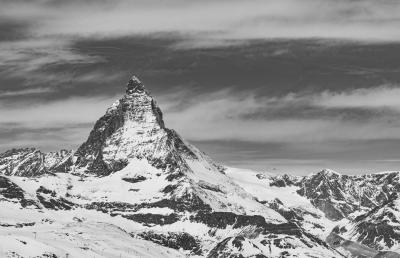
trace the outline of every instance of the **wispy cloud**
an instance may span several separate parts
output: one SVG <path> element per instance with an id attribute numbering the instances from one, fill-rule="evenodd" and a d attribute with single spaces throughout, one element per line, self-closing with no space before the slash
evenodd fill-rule
<path id="1" fill-rule="evenodd" d="M 300 94 L 291 94 L 278 98 L 257 97 L 253 94 L 237 94 L 228 90 L 188 97 L 186 92 L 177 92 L 159 97 L 159 101 L 164 113 L 167 126 L 176 129 L 187 139 L 197 141 L 226 140 L 280 143 L 285 142 L 323 142 L 349 140 L 399 139 L 400 122 L 392 119 L 386 119 L 385 115 L 372 116 L 365 120 L 347 120 L 342 118 L 340 114 L 334 116 L 294 117 L 268 116 L 270 117 L 257 116 L 270 108 L 277 112 L 295 105 L 300 109 L 304 107 L 319 109 L 324 108 L 328 109 L 347 108 L 351 107 L 375 109 L 391 109 L 400 111 L 396 98 L 400 94 L 400 90 L 384 87 L 373 89 L 356 90 L 343 93 L 333 93 L 325 92 L 308 95 Z M 9 106 L 0 109 L 0 123 L 7 124 L 13 123 L 25 128 L 68 127 L 73 127 L 80 124 L 90 124 L 103 114 L 108 107 L 118 96 L 106 97 L 74 98 L 33 105 L 28 108 L 22 105 Z"/>
<path id="2" fill-rule="evenodd" d="M 18 96 L 33 95 L 47 93 L 52 92 L 55 90 L 51 88 L 33 88 L 31 89 L 26 89 L 11 91 L 0 91 L 0 98 L 11 97 Z"/>
<path id="3" fill-rule="evenodd" d="M 368 89 L 362 88 L 349 91 L 337 92 L 332 92 L 326 91 L 317 96 L 313 98 L 313 103 L 318 106 L 330 108 L 357 108 L 380 109 L 385 108 L 400 111 L 400 88 L 393 86 L 382 86 Z"/>
<path id="4" fill-rule="evenodd" d="M 187 139 L 200 141 L 205 140 L 227 140 L 275 142 L 310 142 L 322 142 L 356 140 L 391 139 L 400 139 L 398 132 L 400 128 L 400 122 L 393 119 L 393 112 L 386 117 L 384 112 L 375 117 L 374 113 L 365 119 L 347 120 L 339 113 L 331 116 L 330 109 L 342 109 L 346 112 L 353 112 L 345 108 L 384 109 L 392 109 L 399 112 L 399 105 L 395 100 L 400 91 L 395 88 L 380 87 L 376 89 L 365 89 L 336 93 L 328 92 L 308 94 L 291 94 L 278 98 L 257 97 L 253 95 L 238 96 L 225 91 L 208 95 L 193 97 L 185 108 L 173 108 L 174 100 L 161 99 L 161 103 L 166 107 L 166 123 L 173 128 L 178 128 Z M 289 117 L 275 116 L 264 117 L 256 114 L 264 113 L 271 109 L 275 112 L 279 112 L 284 109 L 291 109 L 294 104 L 300 113 L 303 108 L 319 110 L 315 117 Z M 392 94 L 387 102 L 385 97 Z M 329 115 L 322 115 L 325 111 Z M 400 116 L 398 112 L 396 117 Z"/>
<path id="5" fill-rule="evenodd" d="M 3 72 L 2 76 L 20 76 L 24 73 L 30 73 L 60 64 L 96 63 L 105 61 L 98 56 L 84 54 L 75 50 L 72 45 L 79 40 L 130 37 L 134 36 L 173 37 L 178 40 L 170 47 L 181 48 L 188 48 L 226 46 L 246 43 L 250 40 L 267 40 L 279 38 L 292 39 L 319 38 L 345 40 L 353 40 L 361 42 L 385 42 L 400 41 L 398 30 L 400 26 L 400 4 L 396 1 L 385 0 L 381 1 L 366 0 L 356 1 L 338 0 L 334 1 L 322 0 L 283 0 L 279 1 L 267 0 L 241 1 L 236 0 L 200 1 L 185 1 L 181 0 L 165 1 L 124 0 L 118 1 L 66 1 L 51 0 L 47 1 L 4 1 L 0 13 L 5 24 L 18 24 L 20 32 L 16 40 L 0 41 L 0 66 Z"/>
<path id="6" fill-rule="evenodd" d="M 103 1 L 94 3 L 90 1 L 69 1 L 65 2 L 57 1 L 7 2 L 1 13 L 4 17 L 19 20 L 31 20 L 38 24 L 31 32 L 37 35 L 58 35 L 102 37 L 115 36 L 123 36 L 135 34 L 148 34 L 162 32 L 176 32 L 185 34 L 202 33 L 202 38 L 213 40 L 282 38 L 306 38 L 311 37 L 334 38 L 343 38 L 359 40 L 400 40 L 397 28 L 399 24 L 400 4 L 396 1 L 385 0 L 381 1 L 366 0 L 358 1 L 338 0 L 334 1 L 320 0 L 288 0 L 276 1 L 270 0 L 240 1 L 234 0 L 204 1 L 200 2 L 177 0 L 165 2 L 161 1 L 124 0 L 122 1 Z"/>
<path id="7" fill-rule="evenodd" d="M 42 39 L 33 38 L 29 39 L 7 42 L 0 42 L 0 66 L 1 70 L 0 75 L 4 77 L 22 77 L 27 81 L 27 85 L 47 73 L 44 73 L 41 69 L 58 65 L 67 64 L 83 64 L 101 62 L 103 61 L 100 57 L 87 55 L 75 52 L 75 51 L 69 48 L 69 41 L 52 38 Z"/>
<path id="8" fill-rule="evenodd" d="M 36 129 L 49 127 L 52 128 L 68 126 L 74 126 L 86 123 L 94 123 L 99 117 L 105 113 L 106 108 L 112 104 L 118 97 L 108 97 L 97 96 L 92 98 L 80 98 L 78 97 L 44 103 L 29 104 L 29 108 L 25 105 L 27 104 L 17 103 L 13 105 L 7 104 L 6 108 L 0 105 L 0 124 L 11 124 L 18 125 L 19 127 Z"/>

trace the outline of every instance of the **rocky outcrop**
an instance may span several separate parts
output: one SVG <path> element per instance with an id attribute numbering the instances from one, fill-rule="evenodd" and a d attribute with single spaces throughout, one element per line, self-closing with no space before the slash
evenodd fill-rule
<path id="1" fill-rule="evenodd" d="M 50 173 L 63 172 L 68 172 L 71 170 L 72 160 L 72 151 L 63 150 L 56 152 L 44 153 L 34 148 L 23 148 L 21 149 L 13 149 L 0 154 L 0 173 L 6 175 L 22 176 L 31 177 L 40 176 L 44 174 Z"/>
<path id="2" fill-rule="evenodd" d="M 175 249 L 181 249 L 185 250 L 190 251 L 191 254 L 198 255 L 202 255 L 203 253 L 201 249 L 201 242 L 197 239 L 189 234 L 184 232 L 175 233 L 161 234 L 149 231 L 138 234 L 138 236 L 146 240 L 148 240 L 161 245 Z"/>
<path id="3" fill-rule="evenodd" d="M 20 204 L 22 208 L 28 207 L 30 206 L 35 208 L 39 208 L 38 204 L 33 200 L 29 198 L 27 198 L 25 193 L 23 189 L 6 177 L 2 176 L 0 176 L 0 201 L 7 201 L 16 202 Z"/>
<path id="4" fill-rule="evenodd" d="M 400 190 L 400 177 L 398 172 L 392 172 L 375 174 L 359 175 L 342 175 L 331 170 L 326 169 L 316 173 L 301 178 L 284 175 L 271 178 L 270 186 L 284 187 L 291 186 L 298 186 L 297 194 L 308 198 L 313 205 L 325 213 L 328 218 L 336 221 L 347 217 L 351 214 L 357 211 L 366 212 L 373 208 L 382 206 L 387 201 L 392 194 Z"/>
<path id="5" fill-rule="evenodd" d="M 97 121 L 86 142 L 79 147 L 75 154 L 76 159 L 75 166 L 75 170 L 82 170 L 87 173 L 95 174 L 100 176 L 104 176 L 116 171 L 120 170 L 126 166 L 131 158 L 145 158 L 156 167 L 160 167 L 167 170 L 172 171 L 184 169 L 186 165 L 183 158 L 189 157 L 195 159 L 197 158 L 193 152 L 183 141 L 175 131 L 166 128 L 164 124 L 162 113 L 156 102 L 149 94 L 137 77 L 133 76 L 129 81 L 126 88 L 126 93 L 121 99 L 117 101 L 107 110 L 106 114 Z"/>
<path id="6" fill-rule="evenodd" d="M 358 216 L 348 224 L 336 227 L 333 231 L 338 234 L 344 234 L 349 233 L 352 240 L 354 240 L 376 250 L 383 250 L 400 244 L 400 201 L 396 193 L 390 196 L 389 200 L 380 206 L 374 208 L 364 214 Z"/>

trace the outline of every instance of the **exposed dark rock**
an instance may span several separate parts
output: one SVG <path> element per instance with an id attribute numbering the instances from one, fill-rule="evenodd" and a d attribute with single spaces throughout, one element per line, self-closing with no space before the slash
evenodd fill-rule
<path id="1" fill-rule="evenodd" d="M 242 242 L 246 239 L 242 236 L 238 236 L 234 238 L 232 242 L 232 245 L 235 247 L 240 251 L 241 251 L 243 246 Z"/>
<path id="2" fill-rule="evenodd" d="M 19 186 L 12 182 L 7 178 L 2 176 L 0 176 L 0 196 L 1 196 L 6 200 L 15 200 L 19 202 L 22 207 L 33 206 L 37 208 L 39 208 L 37 204 L 34 200 L 26 199 L 25 196 L 24 191 Z"/>
<path id="3" fill-rule="evenodd" d="M 184 232 L 178 233 L 174 233 L 170 232 L 167 234 L 158 234 L 149 230 L 148 232 L 144 232 L 139 234 L 140 237 L 144 239 L 170 248 L 177 249 L 189 250 L 193 254 L 198 255 L 202 255 L 201 245 L 199 240 L 189 234 Z"/>
<path id="4" fill-rule="evenodd" d="M 262 258 L 268 258 L 263 253 L 263 251 L 258 248 L 252 241 L 252 240 L 240 235 L 233 237 L 228 237 L 220 242 L 207 254 L 207 258 L 221 258 L 219 257 L 228 258 L 243 258 L 247 257 Z M 245 256 L 242 254 L 246 251 L 243 246 L 245 241 L 247 245 L 251 244 L 254 248 L 253 252 L 258 252 L 260 253 L 249 256 Z"/>
<path id="5" fill-rule="evenodd" d="M 76 205 L 62 197 L 58 197 L 56 193 L 56 192 L 49 190 L 42 186 L 36 191 L 36 195 L 38 199 L 43 206 L 48 209 L 59 210 L 69 210 L 71 209 Z"/>
<path id="6" fill-rule="evenodd" d="M 233 237 L 229 237 L 220 242 L 208 253 L 207 258 L 212 258 L 225 257 L 229 257 L 228 254 L 226 256 L 221 254 L 221 253 L 225 251 L 224 249 L 226 248 L 227 244 L 232 238 Z M 231 252 L 230 250 L 227 252 Z"/>
<path id="7" fill-rule="evenodd" d="M 21 228 L 29 226 L 33 226 L 37 223 L 33 222 L 29 222 L 27 223 L 20 223 L 12 224 L 4 223 L 0 223 L 0 226 L 3 227 L 10 227 Z"/>
<path id="8" fill-rule="evenodd" d="M 128 82 L 126 88 L 126 94 L 130 95 L 136 92 L 137 93 L 143 93 L 145 90 L 143 83 L 135 76 L 132 76 L 130 80 Z"/>
<path id="9" fill-rule="evenodd" d="M 193 212 L 202 211 L 206 212 L 211 211 L 211 207 L 203 202 L 201 199 L 195 196 L 183 196 L 178 199 L 164 199 L 151 203 L 144 203 L 134 204 L 119 202 L 94 202 L 90 204 L 85 206 L 88 209 L 93 209 L 101 211 L 107 213 L 118 214 L 128 212 L 134 212 L 138 211 L 143 208 L 169 208 L 177 212 L 186 212 L 184 211 Z"/>
<path id="10" fill-rule="evenodd" d="M 178 186 L 176 185 L 168 185 L 160 192 L 166 193 L 170 193 L 177 189 Z"/>
<path id="11" fill-rule="evenodd" d="M 140 176 L 138 176 L 131 178 L 122 178 L 122 180 L 123 180 L 130 183 L 136 183 L 144 181 L 147 179 L 146 177 L 142 176 L 138 175 Z"/>
<path id="12" fill-rule="evenodd" d="M 296 224 L 290 223 L 274 224 L 266 222 L 264 217 L 257 215 L 239 215 L 229 212 L 215 212 L 207 213 L 203 212 L 199 212 L 195 215 L 191 215 L 190 220 L 193 221 L 203 223 L 210 227 L 224 229 L 228 226 L 232 226 L 234 228 L 240 228 L 248 226 L 254 226 L 259 229 L 261 229 L 261 233 L 268 234 L 266 233 L 284 234 L 302 236 L 302 231 Z"/>
<path id="13" fill-rule="evenodd" d="M 180 217 L 178 215 L 174 214 L 165 215 L 157 214 L 151 214 L 147 213 L 149 214 L 140 214 L 122 215 L 122 217 L 141 223 L 145 225 L 153 225 L 151 224 L 159 225 L 172 224 L 178 221 Z"/>
<path id="14" fill-rule="evenodd" d="M 3 175 L 10 175 L 30 177 L 35 177 L 56 172 L 69 172 L 72 159 L 72 151 L 63 150 L 56 152 L 44 153 L 36 149 L 32 148 L 23 148 L 21 149 L 13 149 L 0 154 L 0 167 L 4 167 L 0 171 Z"/>
<path id="15" fill-rule="evenodd" d="M 92 203 L 85 206 L 86 209 L 92 209 L 100 211 L 106 213 L 115 213 L 119 212 L 136 211 L 140 209 L 139 205 L 129 204 L 131 203 L 117 202 L 92 202 Z"/>
<path id="16" fill-rule="evenodd" d="M 295 185 L 297 182 L 294 177 L 285 174 L 283 175 L 279 175 L 272 178 L 272 183 L 271 181 L 270 186 L 283 187 Z M 261 179 L 260 177 L 257 178 Z"/>
<path id="17" fill-rule="evenodd" d="M 269 203 L 269 207 L 274 210 L 278 212 L 280 214 L 286 219 L 293 222 L 303 221 L 303 219 L 295 210 L 288 208 L 287 209 L 279 199 L 275 199 L 273 202 Z"/>
<path id="18" fill-rule="evenodd" d="M 174 172 L 169 174 L 166 178 L 168 181 L 173 181 L 181 178 L 184 177 L 184 173 L 183 173 L 180 171 L 176 172 Z"/>

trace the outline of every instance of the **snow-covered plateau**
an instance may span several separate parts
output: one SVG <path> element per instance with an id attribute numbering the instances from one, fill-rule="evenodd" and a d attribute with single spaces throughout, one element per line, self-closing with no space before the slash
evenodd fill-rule
<path id="1" fill-rule="evenodd" d="M 33 148 L 13 149 L 0 154 L 0 257 L 49 257 L 53 258 L 96 257 L 230 257 L 234 258 L 255 257 L 400 257 L 400 201 L 396 193 L 400 190 L 400 173 L 395 171 L 375 174 L 350 176 L 327 170 L 301 177 L 227 167 L 219 164 L 180 137 L 178 133 L 165 127 L 161 110 L 137 77 L 132 77 L 127 84 L 126 91 L 122 98 L 115 102 L 95 124 L 86 141 L 75 151 L 64 151 L 45 153 Z"/>

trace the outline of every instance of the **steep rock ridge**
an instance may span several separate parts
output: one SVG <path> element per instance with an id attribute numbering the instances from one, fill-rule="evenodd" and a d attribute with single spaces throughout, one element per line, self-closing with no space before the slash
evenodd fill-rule
<path id="1" fill-rule="evenodd" d="M 301 177 L 277 175 L 233 168 L 226 168 L 226 174 L 247 191 L 256 197 L 257 201 L 273 209 L 283 216 L 291 223 L 299 226 L 302 230 L 320 238 L 321 239 L 325 239 L 336 223 L 328 219 L 327 219 L 324 213 L 313 205 L 310 200 L 305 197 L 298 194 L 297 191 L 301 188 L 293 184 L 301 180 Z"/>
<path id="2" fill-rule="evenodd" d="M 35 201 L 31 199 L 27 198 L 25 191 L 20 187 L 16 184 L 6 177 L 2 176 L 0 176 L 0 200 L 3 201 L 15 203 L 19 203 L 23 209 L 24 208 L 30 206 L 37 208 L 39 207 Z"/>
<path id="3" fill-rule="evenodd" d="M 377 257 L 383 257 L 387 256 L 400 257 L 398 254 L 389 252 L 387 253 L 377 251 L 387 250 L 399 251 L 400 247 L 399 243 L 400 221 L 399 212 L 400 204 L 396 195 L 400 189 L 400 176 L 399 172 L 392 171 L 373 174 L 359 175 L 342 175 L 331 170 L 323 170 L 319 172 L 299 179 L 289 180 L 289 177 L 283 176 L 275 176 L 271 177 L 270 186 L 277 186 L 284 189 L 293 186 L 297 188 L 296 193 L 307 198 L 311 204 L 323 212 L 327 218 L 333 221 L 338 221 L 339 225 L 333 229 L 332 233 L 344 239 L 344 246 L 354 249 L 362 249 L 358 244 L 374 249 L 377 253 Z M 282 179 L 286 177 L 286 181 Z"/>
<path id="4" fill-rule="evenodd" d="M 117 101 L 107 110 L 106 114 L 97 121 L 86 142 L 79 147 L 75 154 L 75 169 L 101 176 L 109 175 L 111 173 L 120 170 L 126 166 L 131 158 L 145 158 L 153 165 L 171 171 L 178 170 L 186 166 L 183 158 L 188 158 L 197 159 L 196 155 L 187 146 L 175 131 L 165 128 L 161 110 L 157 105 L 155 101 L 149 94 L 137 77 L 133 76 L 128 82 L 125 95 L 121 99 Z"/>
<path id="5" fill-rule="evenodd" d="M 39 176 L 46 173 L 57 172 L 68 172 L 72 163 L 72 151 L 63 150 L 56 152 L 44 153 L 34 148 L 24 148 L 20 149 L 13 149 L 0 154 L 0 173 L 5 175 L 24 176 Z"/>
<path id="6" fill-rule="evenodd" d="M 384 203 L 380 206 L 378 206 L 363 214 L 358 216 L 353 220 L 351 222 L 341 226 L 337 226 L 333 231 L 335 233 L 340 234 L 351 240 L 356 241 L 376 250 L 383 250 L 388 248 L 395 249 L 400 249 L 400 201 L 396 193 L 389 197 L 389 200 Z"/>
<path id="7" fill-rule="evenodd" d="M 317 173 L 302 177 L 285 175 L 277 175 L 247 171 L 244 173 L 239 169 L 228 168 L 225 172 L 247 191 L 256 196 L 258 201 L 267 205 L 278 212 L 290 222 L 299 225 L 304 230 L 323 239 L 328 239 L 331 246 L 343 252 L 362 257 L 369 252 L 374 255 L 365 257 L 383 257 L 387 256 L 400 257 L 397 253 L 387 252 L 389 250 L 396 252 L 400 251 L 399 240 L 400 225 L 398 215 L 399 203 L 395 197 L 398 190 L 399 172 L 388 172 L 373 174 L 352 176 L 342 175 L 334 171 L 325 169 Z"/>
<path id="8" fill-rule="evenodd" d="M 301 178 L 284 175 L 273 176 L 269 186 L 287 187 L 285 186 L 294 186 L 298 187 L 297 193 L 308 198 L 314 206 L 324 212 L 329 219 L 334 220 L 338 220 L 349 217 L 349 215 L 355 212 L 366 212 L 375 207 L 380 206 L 387 201 L 392 194 L 400 190 L 400 177 L 398 172 L 391 172 L 362 175 L 343 175 L 331 170 L 326 169 L 316 173 Z"/>
<path id="9" fill-rule="evenodd" d="M 342 219 L 359 208 L 359 202 L 360 198 L 357 185 L 347 176 L 344 176 L 330 170 L 323 170 L 320 172 L 303 178 L 298 184 L 301 188 L 298 191 L 299 194 L 308 198 L 314 206 L 323 211 L 329 219 L 334 220 Z"/>
<path id="10" fill-rule="evenodd" d="M 86 142 L 81 145 L 74 155 L 75 163 L 73 169 L 75 173 L 83 173 L 87 175 L 106 176 L 119 171 L 126 174 L 124 181 L 132 181 L 136 178 L 142 178 L 144 186 L 150 182 L 164 183 L 162 188 L 157 191 L 163 193 L 157 197 L 150 195 L 142 199 L 141 206 L 164 206 L 180 212 L 185 211 L 192 212 L 202 210 L 237 212 L 241 214 L 248 213 L 263 213 L 269 219 L 284 222 L 284 218 L 274 211 L 263 205 L 256 202 L 251 195 L 245 192 L 228 177 L 224 175 L 221 166 L 216 165 L 210 158 L 193 146 L 186 142 L 174 131 L 165 127 L 161 110 L 137 77 L 133 76 L 129 81 L 126 87 L 126 94 L 119 100 L 115 102 L 95 124 Z M 132 191 L 140 191 L 140 184 L 136 184 Z M 145 163 L 160 170 L 155 171 L 147 167 Z M 129 218 L 140 218 L 136 215 Z"/>

